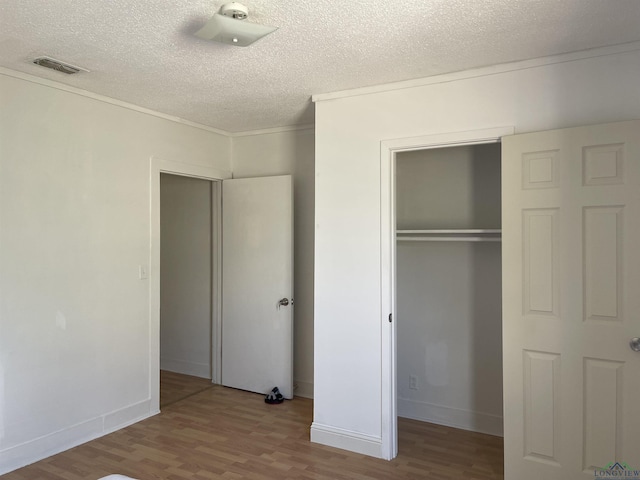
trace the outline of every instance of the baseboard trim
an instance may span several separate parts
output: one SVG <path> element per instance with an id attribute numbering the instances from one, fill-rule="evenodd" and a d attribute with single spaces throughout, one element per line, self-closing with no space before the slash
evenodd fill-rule
<path id="1" fill-rule="evenodd" d="M 294 396 L 297 396 L 310 399 L 313 399 L 314 391 L 314 387 L 313 383 L 294 380 Z"/>
<path id="2" fill-rule="evenodd" d="M 211 373 L 211 367 L 209 363 L 203 364 L 174 359 L 160 358 L 160 369 L 181 374 L 193 376 L 210 379 L 212 378 Z"/>
<path id="3" fill-rule="evenodd" d="M 408 399 L 398 398 L 398 407 L 397 405 L 398 416 L 456 428 L 488 434 L 503 437 L 503 418 L 500 416 L 460 409 L 413 400 Z"/>
<path id="4" fill-rule="evenodd" d="M 123 428 L 137 422 L 141 419 L 151 416 L 151 400 L 148 399 L 107 414 L 103 416 L 104 420 L 104 424 L 103 427 L 106 434 Z"/>
<path id="5" fill-rule="evenodd" d="M 38 461 L 95 439 L 159 413 L 159 411 L 150 411 L 150 398 L 141 402 L 136 403 L 98 417 L 93 418 L 69 427 L 40 437 L 35 439 L 0 451 L 0 476 Z"/>
<path id="6" fill-rule="evenodd" d="M 367 455 L 378 458 L 382 458 L 382 446 L 381 437 L 369 435 L 313 422 L 311 429 L 311 442 L 316 443 L 351 451 Z"/>

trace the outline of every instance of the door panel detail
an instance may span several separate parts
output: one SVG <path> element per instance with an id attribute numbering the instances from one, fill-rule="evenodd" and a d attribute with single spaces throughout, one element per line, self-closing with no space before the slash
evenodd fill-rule
<path id="1" fill-rule="evenodd" d="M 524 311 L 525 315 L 542 315 L 559 317 L 558 304 L 559 297 L 557 272 L 557 247 L 558 243 L 557 234 L 557 227 L 558 209 L 523 210 L 523 263 Z"/>
<path id="2" fill-rule="evenodd" d="M 557 449 L 559 437 L 559 428 L 560 416 L 559 411 L 560 355 L 551 353 L 530 351 L 524 351 L 524 397 L 525 401 L 524 410 L 525 416 L 524 427 L 524 454 L 527 459 L 555 464 L 559 464 L 557 457 Z"/>
<path id="3" fill-rule="evenodd" d="M 584 463 L 584 469 L 591 472 L 596 468 L 604 468 L 611 460 L 624 461 L 620 457 L 620 421 L 622 417 L 621 406 L 621 395 L 623 362 L 584 358 Z"/>
<path id="4" fill-rule="evenodd" d="M 584 262 L 584 280 L 585 314 L 586 320 L 597 320 L 618 321 L 622 320 L 621 313 L 623 284 L 622 273 L 623 258 L 622 241 L 623 207 L 616 206 L 612 207 L 586 207 L 583 214 Z"/>
<path id="5" fill-rule="evenodd" d="M 522 189 L 555 188 L 559 186 L 559 161 L 558 150 L 551 151 L 529 152 L 522 155 Z"/>
<path id="6" fill-rule="evenodd" d="M 615 144 L 613 145 L 607 145 L 591 146 L 583 148 L 583 182 L 584 186 L 622 184 L 624 181 L 623 171 L 624 151 L 624 144 Z"/>

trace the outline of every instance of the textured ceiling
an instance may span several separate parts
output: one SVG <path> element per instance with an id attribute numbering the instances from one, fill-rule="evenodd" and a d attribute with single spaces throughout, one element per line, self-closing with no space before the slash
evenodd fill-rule
<path id="1" fill-rule="evenodd" d="M 280 26 L 277 31 L 245 49 L 202 40 L 192 35 L 225 1 L 191 0 L 0 0 L 0 65 L 230 132 L 313 123 L 310 95 L 428 76 L 506 62 L 640 40 L 640 0 L 440 0 L 371 1 L 302 0 L 285 2 L 272 0 L 246 0 L 252 22 Z M 32 59 L 43 54 L 87 68 L 92 72 L 69 76 L 30 64 Z"/>

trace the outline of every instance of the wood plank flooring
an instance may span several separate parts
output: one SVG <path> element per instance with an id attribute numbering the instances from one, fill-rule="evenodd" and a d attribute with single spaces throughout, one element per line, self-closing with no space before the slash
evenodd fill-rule
<path id="1" fill-rule="evenodd" d="M 160 375 L 161 388 L 160 391 L 160 404 L 161 410 L 171 404 L 213 387 L 210 379 L 207 379 L 161 370 Z"/>
<path id="2" fill-rule="evenodd" d="M 280 405 L 266 405 L 263 396 L 214 385 L 180 400 L 169 402 L 161 414 L 111 434 L 3 476 L 1 480 L 94 480 L 112 473 L 119 473 L 143 480 L 279 479 L 352 480 L 415 479 L 459 479 L 498 480 L 503 478 L 502 467 L 503 444 L 501 438 L 405 419 L 399 419 L 399 456 L 390 462 L 315 444 L 309 443 L 309 429 L 312 419 L 312 400 L 297 397 Z M 188 389 L 189 380 L 170 377 L 165 376 L 164 388 L 175 391 L 164 400 L 175 398 L 176 381 L 183 395 Z M 196 390 L 203 385 L 193 385 Z"/>

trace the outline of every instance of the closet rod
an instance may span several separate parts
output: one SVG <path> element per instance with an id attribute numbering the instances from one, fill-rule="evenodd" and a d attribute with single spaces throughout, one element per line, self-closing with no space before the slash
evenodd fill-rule
<path id="1" fill-rule="evenodd" d="M 413 237 L 405 236 L 397 237 L 397 241 L 426 242 L 435 242 L 439 241 L 444 242 L 501 242 L 501 237 L 490 237 L 468 236 L 453 237 L 435 236 L 425 236 Z"/>
<path id="2" fill-rule="evenodd" d="M 502 229 L 432 229 L 410 230 L 404 230 L 400 229 L 395 232 L 399 235 L 408 234 L 500 234 Z"/>

